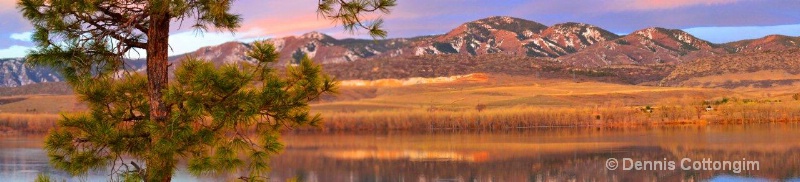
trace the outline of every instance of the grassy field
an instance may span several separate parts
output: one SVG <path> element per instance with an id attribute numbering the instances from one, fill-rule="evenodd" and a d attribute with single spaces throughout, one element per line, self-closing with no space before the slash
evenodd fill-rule
<path id="1" fill-rule="evenodd" d="M 363 111 L 403 109 L 414 109 L 463 110 L 473 109 L 479 104 L 486 105 L 488 109 L 499 109 L 523 106 L 538 107 L 597 107 L 609 105 L 643 106 L 671 102 L 676 100 L 696 98 L 701 99 L 728 96 L 739 96 L 735 92 L 719 89 L 684 88 L 666 87 L 657 87 L 626 85 L 592 82 L 586 82 L 578 83 L 567 80 L 540 80 L 520 77 L 498 76 L 490 76 L 490 79 L 484 82 L 462 82 L 392 87 L 372 88 L 370 92 L 375 92 L 374 96 L 355 100 L 324 102 L 315 104 L 315 110 L 321 112 Z M 360 87 L 342 87 L 342 92 L 348 95 L 355 95 L 350 93 L 353 89 L 370 90 Z"/>
<path id="2" fill-rule="evenodd" d="M 368 97 L 343 101 L 331 101 L 314 104 L 313 110 L 326 117 L 326 129 L 335 130 L 410 129 L 451 129 L 456 128 L 487 129 L 559 126 L 597 126 L 620 127 L 647 125 L 696 124 L 774 122 L 790 122 L 800 120 L 800 116 L 793 113 L 800 113 L 800 102 L 791 97 L 799 90 L 781 87 L 773 89 L 719 89 L 641 86 L 591 82 L 576 83 L 570 80 L 541 80 L 529 78 L 498 75 L 491 75 L 488 80 L 480 82 L 461 82 L 393 87 L 366 88 L 362 87 L 343 87 L 341 92 L 352 95 L 353 90 L 368 90 L 373 93 Z M 712 107 L 710 111 L 705 110 L 708 105 Z"/>
<path id="3" fill-rule="evenodd" d="M 78 102 L 75 96 L 71 95 L 33 95 L 31 96 L 17 96 L 0 98 L 0 102 L 7 100 L 4 104 L 0 105 L 0 113 L 13 113 L 36 114 L 56 114 L 60 112 L 65 112 L 80 111 L 86 109 L 86 107 Z"/>
<path id="4" fill-rule="evenodd" d="M 422 84 L 403 86 L 341 86 L 339 95 L 326 97 L 321 101 L 312 104 L 312 111 L 323 115 L 326 119 L 324 128 L 334 130 L 418 129 L 465 128 L 494 129 L 499 128 L 517 128 L 551 126 L 621 126 L 642 125 L 771 122 L 787 122 L 800 120 L 800 103 L 791 97 L 799 90 L 783 87 L 772 89 L 716 89 L 642 86 L 592 82 L 575 82 L 571 80 L 543 80 L 527 77 L 496 75 L 489 75 L 483 79 L 467 79 L 444 83 Z M 34 95 L 0 98 L 0 128 L 22 128 L 26 131 L 41 131 L 58 119 L 58 113 L 80 111 L 86 109 L 73 95 Z M 27 121 L 31 129 L 20 126 Z M 706 111 L 707 106 L 713 106 L 713 111 Z"/>

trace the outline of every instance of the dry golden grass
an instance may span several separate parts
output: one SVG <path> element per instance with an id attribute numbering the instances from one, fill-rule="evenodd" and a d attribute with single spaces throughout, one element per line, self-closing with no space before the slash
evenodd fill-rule
<path id="1" fill-rule="evenodd" d="M 86 107 L 82 104 L 78 103 L 76 97 L 72 95 L 33 95 L 31 96 L 14 96 L 17 97 L 22 97 L 26 99 L 19 101 L 0 105 L 0 113 L 14 113 L 37 114 L 56 114 L 62 112 L 71 112 L 84 110 Z"/>
<path id="2" fill-rule="evenodd" d="M 721 105 L 714 115 L 710 116 L 708 119 L 710 122 L 739 124 L 750 123 L 787 122 L 795 122 L 800 121 L 800 102 L 794 101 L 789 102 L 778 102 L 756 103 L 740 103 Z"/>
<path id="3" fill-rule="evenodd" d="M 432 129 L 455 128 L 493 129 L 556 126 L 591 126 L 618 127 L 648 125 L 679 124 L 776 122 L 797 121 L 800 116 L 800 102 L 791 98 L 793 90 L 763 90 L 747 91 L 715 89 L 638 86 L 593 82 L 576 83 L 569 80 L 542 80 L 533 78 L 497 75 L 489 75 L 487 82 L 462 82 L 416 85 L 397 87 L 341 87 L 342 98 L 329 97 L 320 102 L 312 104 L 312 111 L 323 115 L 328 130 Z M 11 99 L 12 102 L 0 105 L 0 127 L 37 132 L 46 131 L 58 117 L 56 113 L 80 111 L 86 109 L 71 95 L 52 96 L 38 95 Z M 705 112 L 703 100 L 717 100 L 723 97 L 751 98 L 741 99 L 717 106 L 715 111 Z M 655 108 L 652 113 L 641 111 L 646 105 Z M 475 109 L 481 104 L 481 112 Z M 784 102 L 763 102 L 782 100 Z"/>
<path id="4" fill-rule="evenodd" d="M 523 79 L 516 78 L 515 82 L 500 84 L 493 82 L 489 84 L 441 84 L 378 90 L 376 96 L 354 101 L 321 103 L 313 106 L 313 110 L 322 114 L 325 119 L 327 130 L 352 130 L 457 129 L 493 129 L 561 126 L 586 126 L 623 127 L 651 125 L 699 124 L 773 122 L 800 121 L 800 112 L 800 102 L 756 102 L 740 99 L 720 105 L 714 105 L 715 111 L 706 111 L 704 101 L 721 99 L 722 97 L 759 98 L 763 100 L 790 100 L 790 94 L 765 94 L 740 93 L 733 90 L 693 88 L 653 87 L 590 82 L 576 83 L 570 81 Z M 653 112 L 642 111 L 647 106 L 652 106 Z M 485 105 L 481 112 L 474 108 L 479 105 Z M 771 91 L 762 89 L 760 93 L 768 93 Z"/>
<path id="5" fill-rule="evenodd" d="M 800 75 L 793 74 L 788 72 L 784 70 L 762 70 L 762 71 L 743 73 L 731 73 L 719 75 L 712 75 L 701 77 L 691 78 L 683 82 L 691 82 L 715 84 L 719 84 L 727 82 L 735 81 L 748 80 L 783 80 L 800 79 Z"/>
<path id="6" fill-rule="evenodd" d="M 451 109 L 470 109 L 479 104 L 484 104 L 491 108 L 504 108 L 521 106 L 542 107 L 593 107 L 599 105 L 605 105 L 612 102 L 622 102 L 628 105 L 644 105 L 657 103 L 661 101 L 697 95 L 707 97 L 711 97 L 723 95 L 734 95 L 730 91 L 715 89 L 687 88 L 653 87 L 592 82 L 577 83 L 566 80 L 541 80 L 529 78 L 506 78 L 509 76 L 498 76 L 492 75 L 489 82 L 483 83 L 459 83 L 416 85 L 403 87 L 381 88 L 376 88 L 374 96 L 353 100 L 351 96 L 346 100 L 339 101 L 333 100 L 312 105 L 313 109 L 317 111 L 340 111 L 344 110 L 357 111 L 375 110 L 423 108 L 434 107 Z M 346 92 L 360 87 L 341 87 Z"/>
<path id="7" fill-rule="evenodd" d="M 46 132 L 50 129 L 56 126 L 56 122 L 60 117 L 60 115 L 54 114 L 37 114 L 15 113 L 0 113 L 0 135 L 5 134 L 11 134 L 17 132 L 41 133 Z"/>
<path id="8" fill-rule="evenodd" d="M 488 110 L 482 112 L 472 111 L 450 111 L 444 110 L 434 111 L 430 111 L 418 109 L 410 110 L 383 111 L 369 112 L 335 113 L 322 113 L 325 118 L 325 128 L 331 130 L 366 130 L 385 129 L 392 130 L 415 129 L 465 129 L 469 128 L 492 129 L 543 126 L 557 126 L 584 125 L 591 124 L 589 116 L 583 117 L 580 110 L 564 109 L 550 109 L 546 110 L 525 108 L 518 108 L 516 109 Z"/>
<path id="9" fill-rule="evenodd" d="M 442 129 L 500 129 L 542 127 L 583 127 L 587 126 L 608 127 L 625 127 L 638 126 L 688 124 L 696 125 L 717 124 L 739 124 L 777 122 L 800 122 L 800 102 L 788 103 L 732 103 L 715 106 L 714 111 L 706 111 L 703 106 L 683 105 L 668 105 L 652 107 L 652 112 L 647 112 L 643 107 L 613 106 L 571 108 L 559 107 L 552 108 L 542 107 L 517 107 L 497 109 L 480 110 L 413 109 L 347 112 L 320 112 L 325 118 L 325 130 L 419 130 Z"/>
<path id="10" fill-rule="evenodd" d="M 344 113 L 340 112 L 330 113 L 321 113 L 325 118 L 325 130 L 376 130 L 437 129 L 498 129 L 567 126 L 613 126 L 647 124 L 655 124 L 648 121 L 647 116 L 632 108 L 595 109 L 591 108 L 550 108 L 528 107 L 514 107 L 510 108 L 485 110 L 480 112 L 476 110 L 424 110 L 420 109 L 368 112 L 370 111 Z"/>

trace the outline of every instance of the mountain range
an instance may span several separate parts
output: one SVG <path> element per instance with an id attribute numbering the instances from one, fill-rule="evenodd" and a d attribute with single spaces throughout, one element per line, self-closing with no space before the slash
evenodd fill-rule
<path id="1" fill-rule="evenodd" d="M 655 27 L 638 30 L 626 35 L 618 35 L 594 25 L 570 22 L 548 26 L 532 21 L 507 16 L 495 16 L 465 23 L 443 34 L 438 35 L 376 40 L 358 39 L 339 39 L 317 32 L 307 33 L 303 35 L 269 39 L 282 55 L 276 65 L 287 65 L 297 61 L 301 56 L 307 56 L 322 64 L 328 72 L 340 79 L 368 79 L 449 76 L 474 72 L 500 73 L 518 75 L 533 75 L 557 78 L 566 78 L 650 85 L 679 86 L 692 77 L 709 76 L 707 72 L 691 71 L 694 65 L 712 66 L 719 59 L 739 62 L 746 60 L 752 64 L 763 64 L 758 61 L 772 61 L 780 63 L 762 63 L 772 65 L 781 65 L 792 59 L 754 60 L 765 57 L 756 55 L 780 54 L 784 57 L 793 57 L 800 46 L 800 37 L 772 35 L 757 39 L 744 40 L 721 44 L 715 44 L 701 39 L 681 30 Z M 11 87 L 43 82 L 57 82 L 62 80 L 51 70 L 43 68 L 32 69 L 24 65 L 24 59 L 0 59 L 0 86 Z M 229 42 L 219 45 L 202 48 L 190 53 L 171 57 L 171 61 L 176 62 L 188 55 L 206 59 L 216 63 L 251 62 L 244 54 L 250 47 L 249 43 Z M 732 68 L 727 73 L 748 71 L 752 72 L 780 67 L 776 66 L 752 67 L 746 69 Z M 134 69 L 143 70 L 144 60 L 132 60 Z"/>

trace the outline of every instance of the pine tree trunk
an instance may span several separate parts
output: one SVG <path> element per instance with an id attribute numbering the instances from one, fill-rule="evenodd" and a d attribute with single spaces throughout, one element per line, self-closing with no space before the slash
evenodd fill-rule
<path id="1" fill-rule="evenodd" d="M 167 86 L 168 82 L 168 45 L 170 18 L 168 1 L 164 0 L 151 1 L 151 5 L 154 5 L 151 10 L 149 27 L 147 34 L 147 75 L 148 83 L 147 87 L 150 107 L 150 120 L 159 125 L 166 126 L 170 115 L 170 111 L 163 99 L 163 93 Z M 146 161 L 146 177 L 145 181 L 152 182 L 160 181 L 165 182 L 171 181 L 172 174 L 176 163 L 172 157 L 163 157 L 162 154 L 154 154 Z M 167 131 L 159 135 L 153 135 L 151 146 L 157 142 L 171 137 Z"/>
<path id="2" fill-rule="evenodd" d="M 154 11 L 150 16 L 150 20 L 149 29 L 147 35 L 147 71 L 149 99 L 150 107 L 150 119 L 158 123 L 162 123 L 165 122 L 169 115 L 169 111 L 163 100 L 163 91 L 166 87 L 168 82 L 168 44 L 170 17 L 168 11 L 156 12 L 159 10 L 150 10 Z"/>
<path id="3" fill-rule="evenodd" d="M 149 182 L 167 182 L 171 181 L 173 173 L 175 167 L 177 162 L 172 158 L 165 158 L 157 157 L 160 155 L 156 154 L 152 156 L 153 158 L 145 160 L 146 168 L 146 172 L 144 181 Z"/>

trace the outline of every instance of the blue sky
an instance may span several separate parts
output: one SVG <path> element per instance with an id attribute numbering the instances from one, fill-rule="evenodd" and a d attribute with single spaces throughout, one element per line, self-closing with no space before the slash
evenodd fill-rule
<path id="1" fill-rule="evenodd" d="M 593 24 L 619 34 L 624 34 L 649 27 L 660 27 L 684 30 L 706 40 L 716 43 L 721 43 L 744 39 L 751 39 L 773 34 L 800 36 L 800 1 L 794 0 L 570 0 L 433 0 L 398 0 L 399 5 L 388 15 L 381 15 L 385 20 L 386 28 L 392 38 L 445 33 L 462 23 L 491 16 L 511 16 L 539 22 L 548 25 L 566 22 L 577 22 Z M 201 47 L 220 44 L 229 41 L 249 41 L 265 38 L 298 35 L 312 31 L 318 31 L 340 38 L 354 37 L 359 38 L 370 38 L 363 33 L 349 34 L 329 21 L 318 17 L 315 12 L 315 0 L 237 0 L 234 4 L 232 11 L 241 14 L 244 19 L 242 27 L 235 32 L 207 32 L 201 35 L 186 27 L 173 29 L 170 43 L 173 49 L 172 55 L 193 51 Z M 33 45 L 28 38 L 32 27 L 14 8 L 15 0 L 0 0 L 0 58 L 22 57 Z"/>

